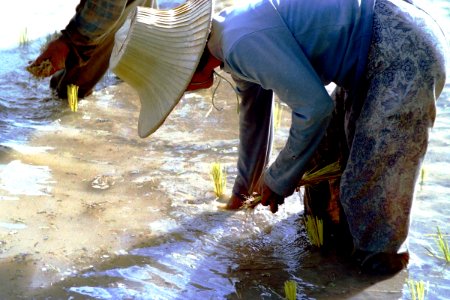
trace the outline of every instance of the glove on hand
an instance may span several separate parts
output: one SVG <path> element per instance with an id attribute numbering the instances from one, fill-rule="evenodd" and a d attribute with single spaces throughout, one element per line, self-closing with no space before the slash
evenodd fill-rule
<path id="1" fill-rule="evenodd" d="M 46 77 L 50 76 L 56 72 L 60 70 L 65 68 L 65 62 L 70 50 L 70 49 L 64 37 L 63 36 L 49 43 L 45 50 L 40 54 L 38 58 L 27 67 L 27 70 L 32 74 L 37 77 Z"/>

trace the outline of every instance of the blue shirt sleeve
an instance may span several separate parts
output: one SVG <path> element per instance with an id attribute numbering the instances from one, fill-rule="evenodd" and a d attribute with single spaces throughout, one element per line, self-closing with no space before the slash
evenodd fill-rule
<path id="1" fill-rule="evenodd" d="M 334 107 L 334 103 L 325 88 L 318 75 L 290 32 L 284 26 L 275 26 L 243 36 L 225 55 L 225 63 L 233 75 L 247 81 L 261 85 L 265 90 L 273 90 L 276 95 L 291 108 L 292 112 L 291 126 L 288 139 L 284 148 L 266 172 L 265 177 L 265 182 L 275 193 L 285 196 L 292 194 L 305 170 L 305 166 L 322 138 L 325 132 Z"/>

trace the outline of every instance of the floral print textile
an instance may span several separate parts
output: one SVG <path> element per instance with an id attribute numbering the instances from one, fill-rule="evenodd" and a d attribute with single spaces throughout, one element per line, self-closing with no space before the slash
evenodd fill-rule
<path id="1" fill-rule="evenodd" d="M 370 49 L 366 74 L 367 84 L 367 93 L 357 120 L 350 119 L 349 123 L 354 123 L 354 134 L 349 139 L 352 143 L 348 161 L 341 182 L 341 201 L 356 248 L 361 250 L 379 252 L 397 252 L 405 241 L 408 233 L 410 212 L 414 194 L 415 183 L 427 148 L 429 130 L 432 126 L 435 118 L 435 102 L 443 88 L 445 81 L 445 63 L 444 38 L 440 29 L 431 17 L 422 10 L 404 1 L 377 0 L 375 8 L 372 43 Z"/>

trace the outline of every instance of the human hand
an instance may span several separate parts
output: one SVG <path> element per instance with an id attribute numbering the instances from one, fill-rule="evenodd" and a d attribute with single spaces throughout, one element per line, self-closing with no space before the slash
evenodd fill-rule
<path id="1" fill-rule="evenodd" d="M 32 74 L 37 77 L 47 77 L 64 68 L 65 68 L 65 62 L 70 50 L 70 49 L 66 41 L 61 37 L 56 39 L 49 43 L 45 50 L 38 56 L 39 57 L 26 68 Z"/>
<path id="2" fill-rule="evenodd" d="M 269 206 L 270 204 L 270 209 L 272 213 L 276 213 L 278 210 L 278 206 L 282 204 L 284 204 L 284 196 L 280 195 L 279 195 L 274 192 L 264 183 L 263 183 L 261 189 L 260 187 L 261 200 L 261 204 L 265 206 Z"/>
<path id="3" fill-rule="evenodd" d="M 245 199 L 242 199 L 244 198 L 233 194 L 228 201 L 225 208 L 229 210 L 236 210 L 240 209 L 243 205 L 245 201 Z"/>

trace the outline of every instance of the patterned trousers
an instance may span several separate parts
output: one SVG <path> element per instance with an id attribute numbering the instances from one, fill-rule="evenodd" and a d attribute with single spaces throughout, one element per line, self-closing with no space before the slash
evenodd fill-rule
<path id="1" fill-rule="evenodd" d="M 340 188 L 340 199 L 356 249 L 378 252 L 398 252 L 408 235 L 410 213 L 414 194 L 415 185 L 427 147 L 429 131 L 432 126 L 436 115 L 435 102 L 443 89 L 445 82 L 445 68 L 446 42 L 440 28 L 428 14 L 411 4 L 400 0 L 377 0 L 375 7 L 372 44 L 369 52 L 364 99 L 358 99 L 361 107 L 356 104 L 346 110 L 346 136 L 350 151 L 347 163 L 341 179 Z"/>

